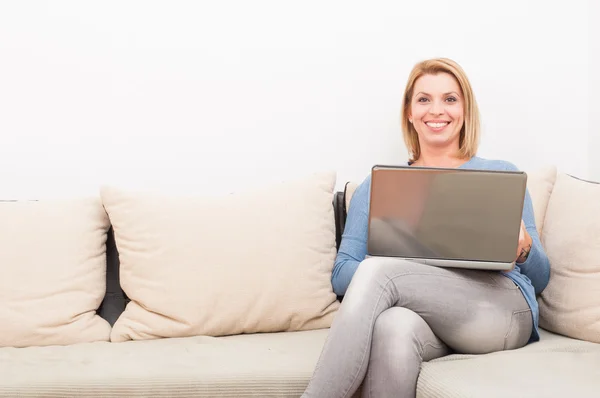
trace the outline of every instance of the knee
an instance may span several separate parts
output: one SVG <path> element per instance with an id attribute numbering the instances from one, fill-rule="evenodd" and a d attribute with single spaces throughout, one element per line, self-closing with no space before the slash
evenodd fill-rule
<path id="1" fill-rule="evenodd" d="M 361 261 L 357 270 L 356 275 L 371 275 L 375 273 L 380 272 L 384 268 L 385 260 L 384 258 L 376 257 L 369 257 Z"/>
<path id="2" fill-rule="evenodd" d="M 419 354 L 421 349 L 417 337 L 424 326 L 427 326 L 424 320 L 413 311 L 399 307 L 392 307 L 381 313 L 375 323 L 373 333 L 373 342 L 379 345 L 383 345 L 387 347 L 393 347 L 402 348 L 402 350 L 394 350 L 398 352 L 406 352 L 413 351 L 412 348 L 416 349 Z"/>
<path id="3" fill-rule="evenodd" d="M 391 273 L 401 267 L 407 262 L 403 260 L 391 258 L 377 257 L 369 257 L 360 263 L 353 279 L 363 282 L 367 281 L 372 282 L 387 282 L 390 278 Z"/>
<path id="4" fill-rule="evenodd" d="M 370 257 L 361 262 L 353 277 L 348 290 L 361 291 L 357 294 L 363 294 L 367 292 L 372 292 L 374 288 L 384 286 L 389 280 L 388 273 L 386 270 L 385 260 L 380 258 Z"/>
<path id="5" fill-rule="evenodd" d="M 385 287 L 390 280 L 399 276 L 404 272 L 407 274 L 420 270 L 421 264 L 416 263 L 397 258 L 379 257 L 369 257 L 361 262 L 352 280 L 352 284 L 357 285 L 365 286 L 365 288 L 381 287 Z"/>

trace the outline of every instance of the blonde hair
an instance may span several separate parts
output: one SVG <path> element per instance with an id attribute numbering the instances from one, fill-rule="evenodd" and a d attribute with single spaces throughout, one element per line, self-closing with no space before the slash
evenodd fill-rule
<path id="1" fill-rule="evenodd" d="M 462 158 L 470 158 L 475 156 L 479 145 L 480 133 L 480 119 L 478 106 L 470 83 L 463 69 L 455 62 L 446 58 L 437 58 L 423 61 L 416 64 L 410 73 L 403 97 L 401 121 L 404 141 L 409 153 L 411 163 L 417 160 L 421 156 L 420 146 L 417 133 L 412 123 L 409 122 L 409 116 L 411 103 L 415 82 L 424 75 L 435 75 L 441 73 L 447 73 L 453 76 L 457 81 L 460 87 L 464 101 L 464 123 L 460 131 L 459 146 L 459 155 Z"/>

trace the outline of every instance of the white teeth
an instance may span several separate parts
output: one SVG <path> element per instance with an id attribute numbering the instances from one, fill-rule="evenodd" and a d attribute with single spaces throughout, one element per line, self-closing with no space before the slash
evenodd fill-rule
<path id="1" fill-rule="evenodd" d="M 436 123 L 429 123 L 428 121 L 427 125 L 433 128 L 440 128 L 445 126 L 449 123 L 448 122 Z"/>

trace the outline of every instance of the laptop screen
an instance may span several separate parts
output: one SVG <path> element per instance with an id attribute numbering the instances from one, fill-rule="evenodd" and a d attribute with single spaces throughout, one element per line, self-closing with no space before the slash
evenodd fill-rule
<path id="1" fill-rule="evenodd" d="M 370 255 L 433 259 L 511 262 L 515 260 L 526 185 L 526 174 L 519 172 L 503 172 L 457 169 L 441 169 L 406 167 L 393 167 L 377 166 L 372 171 L 369 224 L 368 250 Z"/>

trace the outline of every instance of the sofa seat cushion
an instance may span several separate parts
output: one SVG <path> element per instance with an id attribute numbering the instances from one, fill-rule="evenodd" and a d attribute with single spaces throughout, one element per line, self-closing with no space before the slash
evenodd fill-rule
<path id="1" fill-rule="evenodd" d="M 271 397 L 299 397 L 304 390 L 311 376 L 326 338 L 328 329 L 308 331 L 214 337 L 207 336 L 124 342 L 120 343 L 99 342 L 65 346 L 33 347 L 19 349 L 13 348 L 0 348 L 0 396 L 39 397 L 72 397 L 76 396 L 95 397 L 168 397 L 246 397 L 250 396 Z"/>
<path id="2" fill-rule="evenodd" d="M 600 390 L 600 344 L 572 339 L 541 330 L 541 341 L 529 345 L 521 349 L 485 355 L 452 355 L 428 362 L 423 364 L 418 383 L 418 397 L 450 397 L 455 398 L 478 397 L 561 397 L 597 397 Z"/>

